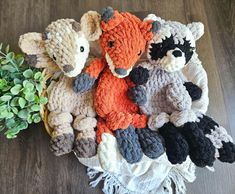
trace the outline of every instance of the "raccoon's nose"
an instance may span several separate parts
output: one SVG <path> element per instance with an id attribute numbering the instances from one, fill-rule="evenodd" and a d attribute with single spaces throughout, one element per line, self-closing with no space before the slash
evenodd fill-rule
<path id="1" fill-rule="evenodd" d="M 71 71 L 74 70 L 73 66 L 69 65 L 65 65 L 63 66 L 63 70 L 66 74 L 67 73 Z"/>
<path id="2" fill-rule="evenodd" d="M 119 75 L 123 75 L 122 76 L 127 74 L 127 70 L 126 70 L 122 68 L 115 68 L 115 72 Z"/>
<path id="3" fill-rule="evenodd" d="M 176 57 L 181 57 L 182 56 L 182 52 L 178 50 L 175 50 L 175 52 L 174 50 L 172 54 Z"/>

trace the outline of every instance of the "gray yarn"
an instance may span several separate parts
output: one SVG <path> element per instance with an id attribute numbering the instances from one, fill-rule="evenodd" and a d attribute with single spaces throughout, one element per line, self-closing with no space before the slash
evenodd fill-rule
<path id="1" fill-rule="evenodd" d="M 191 98 L 188 93 L 184 85 L 183 84 L 185 79 L 181 71 L 178 71 L 173 73 L 169 73 L 163 70 L 157 69 L 159 68 L 155 68 L 150 70 L 149 71 L 149 76 L 150 76 L 147 83 L 145 84 L 145 88 L 147 101 L 144 105 L 140 106 L 141 110 L 146 114 L 148 115 L 159 114 L 162 112 L 171 113 L 175 111 L 180 111 L 184 110 L 189 106 L 191 102 Z"/>
<path id="2" fill-rule="evenodd" d="M 114 11 L 112 7 L 107 7 L 102 9 L 102 13 L 101 17 L 102 21 L 107 22 L 113 17 L 114 13 Z"/>
<path id="3" fill-rule="evenodd" d="M 145 104 L 147 101 L 146 92 L 144 87 L 139 85 L 135 86 L 129 89 L 128 92 L 128 96 L 132 101 L 140 106 Z"/>
<path id="4" fill-rule="evenodd" d="M 165 151 L 163 144 L 163 140 L 160 136 L 156 131 L 153 131 L 148 128 L 140 128 L 136 130 L 136 132 L 138 135 L 140 144 L 143 151 L 145 155 L 152 159 L 155 159 L 162 155 Z"/>
<path id="5" fill-rule="evenodd" d="M 88 139 L 81 138 L 83 139 L 77 139 L 74 144 L 74 150 L 73 150 L 76 154 L 78 157 L 83 158 L 88 158 L 94 156 L 96 154 L 97 150 L 96 151 L 97 145 L 95 140 L 91 138 L 86 138 Z"/>
<path id="6" fill-rule="evenodd" d="M 139 141 L 138 136 L 135 131 L 135 129 L 131 124 L 127 129 L 123 130 L 124 129 L 119 129 L 115 131 L 115 135 L 121 155 L 125 158 L 127 162 L 131 164 L 136 163 L 140 161 L 143 155 L 143 154 Z"/>
<path id="7" fill-rule="evenodd" d="M 91 78 L 87 73 L 82 73 L 80 74 L 76 77 L 74 81 L 73 88 L 74 92 L 78 93 L 79 92 L 85 92 L 92 88 L 92 86 L 93 86 L 95 82 L 95 78 Z"/>
<path id="8" fill-rule="evenodd" d="M 74 134 L 70 133 L 66 134 L 67 133 L 64 133 L 58 136 L 52 137 L 50 141 L 50 149 L 56 156 L 60 156 L 61 155 L 66 154 L 72 151 L 74 140 Z"/>

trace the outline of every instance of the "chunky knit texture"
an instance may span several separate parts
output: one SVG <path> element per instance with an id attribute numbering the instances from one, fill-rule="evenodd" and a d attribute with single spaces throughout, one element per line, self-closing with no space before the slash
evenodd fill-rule
<path id="1" fill-rule="evenodd" d="M 212 166 L 215 159 L 215 148 L 210 140 L 205 135 L 195 122 L 197 119 L 197 115 L 194 110 L 191 109 L 193 100 L 199 100 L 202 94 L 202 90 L 194 84 L 189 82 L 184 76 L 181 70 L 184 66 L 186 64 L 195 59 L 194 53 L 196 37 L 197 38 L 201 37 L 196 33 L 201 33 L 201 30 L 196 30 L 202 26 L 196 23 L 193 25 L 186 26 L 178 22 L 164 21 L 159 21 L 161 25 L 158 32 L 150 42 L 147 51 L 147 56 L 150 62 L 145 62 L 138 65 L 139 70 L 131 73 L 135 75 L 130 76 L 137 86 L 135 86 L 129 90 L 129 96 L 135 103 L 139 104 L 142 112 L 149 116 L 149 127 L 153 130 L 159 130 L 159 133 L 164 137 L 166 148 L 166 153 L 170 162 L 174 164 L 181 163 L 186 160 L 187 155 L 189 155 L 191 159 L 196 165 L 202 167 L 207 166 Z M 139 85 L 138 80 L 142 79 L 137 77 L 143 74 L 148 77 L 147 81 L 141 86 Z M 138 72 L 142 69 L 143 73 Z M 194 30 L 190 31 L 192 27 Z"/>
<path id="2" fill-rule="evenodd" d="M 95 118 L 96 114 L 94 108 L 93 102 L 93 98 L 94 92 L 91 90 L 85 93 L 75 93 L 72 88 L 73 79 L 63 76 L 58 82 L 54 84 L 48 96 L 49 100 L 48 104 L 48 108 L 50 112 L 49 117 L 49 124 L 54 130 L 52 134 L 51 146 L 52 150 L 57 155 L 65 154 L 72 150 L 74 144 L 74 150 L 79 157 L 90 157 L 96 154 L 96 146 L 95 133 L 94 129 L 96 126 L 96 120 Z M 65 142 L 65 148 L 69 146 L 70 150 L 66 149 L 65 151 L 61 152 L 55 148 L 61 149 L 57 143 L 57 139 L 61 139 L 64 134 L 69 134 L 74 137 L 74 129 L 78 131 L 77 138 Z M 75 119 L 72 119 L 74 115 Z"/>
<path id="3" fill-rule="evenodd" d="M 89 45 L 88 41 L 93 39 L 92 38 L 86 37 L 84 32 L 81 28 L 79 23 L 72 19 L 60 19 L 50 24 L 46 29 L 44 33 L 28 33 L 21 36 L 19 41 L 19 45 L 23 52 L 27 54 L 29 61 L 34 66 L 38 68 L 44 68 L 51 73 L 57 71 L 57 73 L 63 73 L 67 76 L 61 75 L 59 81 L 53 81 L 48 90 L 48 96 L 49 100 L 48 105 L 49 112 L 48 119 L 49 124 L 53 129 L 50 145 L 51 149 L 55 155 L 60 155 L 68 153 L 74 149 L 79 157 L 90 157 L 96 154 L 96 144 L 94 127 L 96 127 L 96 114 L 94 109 L 93 98 L 94 91 L 90 90 L 82 94 L 78 94 L 74 92 L 72 87 L 74 79 L 73 77 L 80 74 L 86 63 L 89 51 Z M 86 83 L 85 87 L 89 87 L 94 83 Z M 87 80 L 86 76 L 82 79 Z M 77 131 L 74 134 L 74 129 Z M 84 23 L 82 25 L 84 28 Z"/>
<path id="4" fill-rule="evenodd" d="M 83 80 L 84 74 L 89 75 L 90 79 L 86 82 L 92 82 L 89 80 L 100 77 L 99 78 L 98 84 L 95 95 L 95 106 L 97 114 L 100 118 L 97 125 L 97 136 L 98 144 L 101 140 L 101 136 L 103 132 L 113 133 L 114 131 L 117 136 L 121 153 L 129 163 L 138 162 L 142 156 L 139 151 L 132 155 L 128 154 L 129 149 L 141 150 L 138 140 L 138 136 L 133 128 L 142 128 L 146 127 L 147 121 L 147 116 L 140 114 L 138 106 L 135 104 L 128 98 L 127 93 L 131 83 L 128 78 L 126 78 L 141 55 L 145 50 L 146 43 L 153 37 L 152 29 L 152 25 L 150 21 L 143 22 L 132 14 L 128 13 L 121 13 L 109 7 L 104 9 L 101 18 L 100 26 L 102 30 L 102 34 L 99 39 L 103 54 L 103 58 L 94 60 L 92 64 L 87 68 L 84 73 L 80 75 L 76 78 L 74 86 L 74 91 L 84 92 L 88 88 L 85 86 L 89 85 L 76 80 Z M 131 128 L 131 133 L 126 130 Z"/>
<path id="5" fill-rule="evenodd" d="M 232 138 L 227 132 L 224 128 L 217 123 L 211 118 L 205 115 L 200 115 L 197 124 L 203 131 L 207 138 L 208 137 L 210 139 L 216 149 L 216 156 L 220 161 L 224 162 L 233 163 L 235 160 L 235 145 Z"/>

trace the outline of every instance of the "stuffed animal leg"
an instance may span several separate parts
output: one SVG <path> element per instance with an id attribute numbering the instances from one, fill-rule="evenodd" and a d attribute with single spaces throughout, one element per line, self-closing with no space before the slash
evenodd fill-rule
<path id="1" fill-rule="evenodd" d="M 73 119 L 72 115 L 68 112 L 61 112 L 59 113 L 51 111 L 48 117 L 50 127 L 51 127 L 54 129 L 51 135 L 50 148 L 53 153 L 57 156 L 58 156 L 71 152 L 73 148 L 74 138 L 74 134 L 73 129 L 71 126 Z"/>

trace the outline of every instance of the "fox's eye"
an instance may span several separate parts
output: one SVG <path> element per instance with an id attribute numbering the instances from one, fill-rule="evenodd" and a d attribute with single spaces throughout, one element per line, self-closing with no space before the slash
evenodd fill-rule
<path id="1" fill-rule="evenodd" d="M 56 61 L 56 58 L 54 54 L 52 57 L 54 58 L 52 59 Z"/>
<path id="2" fill-rule="evenodd" d="M 142 53 L 141 49 L 138 54 L 139 57 Z"/>
<path id="3" fill-rule="evenodd" d="M 110 41 L 109 40 L 108 45 L 110 48 L 113 47 L 114 43 L 114 41 Z"/>

